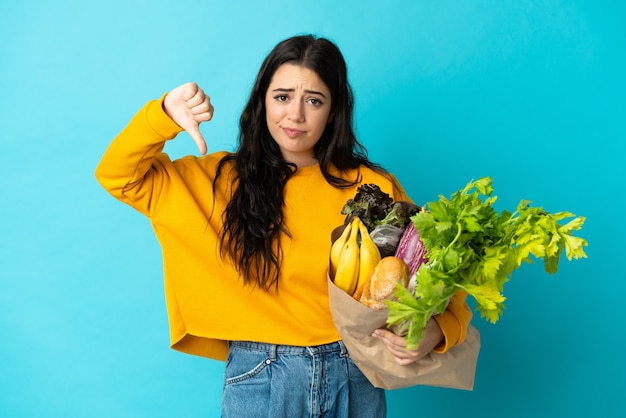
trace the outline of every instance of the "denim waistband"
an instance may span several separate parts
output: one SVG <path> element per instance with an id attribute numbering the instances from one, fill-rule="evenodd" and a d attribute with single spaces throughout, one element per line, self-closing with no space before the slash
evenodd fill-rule
<path id="1" fill-rule="evenodd" d="M 343 356 L 347 355 L 347 349 L 342 341 L 316 346 L 301 346 L 281 345 L 247 341 L 230 341 L 229 346 L 237 347 L 245 349 L 266 352 L 270 355 L 270 358 L 275 358 L 276 354 L 311 355 L 334 352 L 338 352 Z"/>

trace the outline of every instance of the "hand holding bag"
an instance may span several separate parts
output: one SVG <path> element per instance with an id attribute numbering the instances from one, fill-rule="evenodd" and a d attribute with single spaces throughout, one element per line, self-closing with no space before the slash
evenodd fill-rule
<path id="1" fill-rule="evenodd" d="M 433 352 L 414 363 L 404 366 L 397 363 L 383 342 L 371 335 L 374 330 L 385 327 L 388 309 L 376 310 L 363 305 L 338 287 L 328 277 L 328 284 L 331 312 L 333 320 L 352 359 L 357 366 L 375 387 L 386 389 L 394 389 L 422 385 L 469 390 L 473 389 L 477 361 L 480 348 L 480 338 L 478 330 L 470 324 L 468 328 L 465 341 L 441 354 Z"/>

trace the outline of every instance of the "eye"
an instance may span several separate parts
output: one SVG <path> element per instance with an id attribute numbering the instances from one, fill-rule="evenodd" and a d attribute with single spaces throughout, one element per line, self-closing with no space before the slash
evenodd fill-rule
<path id="1" fill-rule="evenodd" d="M 284 94 L 280 94 L 273 97 L 279 102 L 284 102 L 288 100 L 288 96 Z"/>
<path id="2" fill-rule="evenodd" d="M 311 98 L 308 100 L 310 104 L 316 107 L 323 105 L 323 102 L 320 100 L 316 98 Z"/>

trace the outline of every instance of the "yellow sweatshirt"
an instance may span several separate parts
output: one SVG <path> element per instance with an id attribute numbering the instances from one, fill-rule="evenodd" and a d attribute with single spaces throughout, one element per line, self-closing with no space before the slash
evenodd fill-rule
<path id="1" fill-rule="evenodd" d="M 317 165 L 301 168 L 288 182 L 285 189 L 285 223 L 292 236 L 281 243 L 284 255 L 278 291 L 266 292 L 244 284 L 232 266 L 220 258 L 218 239 L 223 213 L 231 194 L 233 185 L 232 166 L 222 172 L 213 193 L 216 165 L 226 153 L 220 152 L 200 157 L 189 156 L 173 161 L 162 151 L 166 140 L 174 138 L 182 129 L 163 112 L 161 100 L 147 103 L 108 147 L 96 171 L 96 176 L 101 185 L 116 198 L 128 204 L 149 218 L 162 249 L 165 292 L 172 348 L 188 353 L 221 360 L 227 356 L 227 340 L 243 340 L 301 346 L 325 344 L 341 339 L 331 319 L 327 290 L 327 272 L 331 231 L 345 220 L 341 210 L 346 201 L 355 195 L 357 186 L 347 189 L 337 189 L 327 184 Z M 465 294 L 458 293 L 451 302 L 447 311 L 436 318 L 445 335 L 445 343 L 437 348 L 440 352 L 463 341 L 471 313 L 465 302 Z M 395 200 L 408 199 L 404 192 L 394 185 L 393 177 L 362 168 L 362 183 L 375 183 Z"/>

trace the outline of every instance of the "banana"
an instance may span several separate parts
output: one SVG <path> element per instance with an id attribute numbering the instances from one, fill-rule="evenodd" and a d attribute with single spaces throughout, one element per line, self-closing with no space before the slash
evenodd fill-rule
<path id="1" fill-rule="evenodd" d="M 359 275 L 355 295 L 361 293 L 363 287 L 381 259 L 380 251 L 370 236 L 366 226 L 359 219 L 359 229 L 361 237 L 359 264 Z"/>
<path id="2" fill-rule="evenodd" d="M 330 267 L 329 274 L 331 279 L 334 279 L 341 258 L 341 254 L 344 248 L 350 234 L 351 229 L 350 225 L 346 225 L 342 233 L 338 239 L 334 241 L 331 247 L 330 254 Z"/>
<path id="3" fill-rule="evenodd" d="M 334 280 L 335 285 L 347 293 L 352 296 L 356 288 L 359 274 L 359 266 L 360 262 L 359 251 L 359 245 L 357 239 L 359 231 L 358 230 L 358 226 L 360 221 L 358 217 L 355 217 L 349 226 L 350 234 L 343 248 L 337 268 Z"/>

